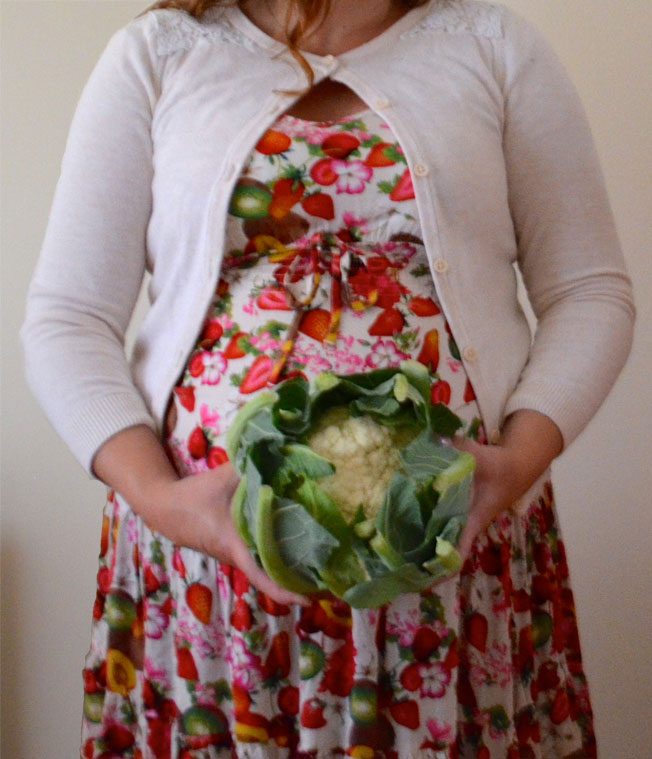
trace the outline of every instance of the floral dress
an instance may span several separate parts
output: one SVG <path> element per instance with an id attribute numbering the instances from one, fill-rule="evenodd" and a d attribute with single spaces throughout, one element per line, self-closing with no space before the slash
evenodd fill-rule
<path id="1" fill-rule="evenodd" d="M 148 529 L 119 494 L 110 490 L 104 512 L 91 645 L 85 662 L 82 757 L 149 759 L 334 759 L 554 759 L 595 756 L 591 707 L 582 666 L 572 592 L 550 484 L 546 481 L 523 514 L 504 513 L 478 538 L 461 574 L 423 592 L 405 594 L 379 609 L 354 609 L 333 596 L 313 600 L 311 607 L 280 605 L 252 586 L 240 570 L 167 540 Z M 238 409 L 260 391 L 299 373 L 311 380 L 324 371 L 350 373 L 397 365 L 404 358 L 416 359 L 431 371 L 431 401 L 445 403 L 464 420 L 464 434 L 487 443 L 482 419 L 452 333 L 439 304 L 421 237 L 411 178 L 402 149 L 378 114 L 368 110 L 349 118 L 317 123 L 284 115 L 260 138 L 232 194 L 227 227 L 226 253 L 212 305 L 168 406 L 164 443 L 179 473 L 187 477 L 227 462 L 225 434 Z"/>

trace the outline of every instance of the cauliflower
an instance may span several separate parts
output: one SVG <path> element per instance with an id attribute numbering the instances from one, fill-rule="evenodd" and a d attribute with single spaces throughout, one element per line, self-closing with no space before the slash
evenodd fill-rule
<path id="1" fill-rule="evenodd" d="M 372 518 L 377 514 L 383 502 L 388 487 L 394 475 L 402 467 L 395 435 L 388 427 L 379 424 L 369 415 L 355 417 L 350 415 L 346 407 L 337 407 L 324 414 L 316 428 L 307 439 L 308 446 L 316 453 L 330 461 L 336 469 L 335 473 L 320 480 L 320 487 L 333 498 L 350 524 L 361 504 L 367 519 Z"/>

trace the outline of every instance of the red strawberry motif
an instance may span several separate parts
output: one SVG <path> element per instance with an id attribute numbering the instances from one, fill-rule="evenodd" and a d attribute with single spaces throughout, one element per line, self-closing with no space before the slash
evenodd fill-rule
<path id="1" fill-rule="evenodd" d="M 537 605 L 541 605 L 553 598 L 555 590 L 552 582 L 544 575 L 537 574 L 532 577 L 531 594 L 532 602 Z"/>
<path id="2" fill-rule="evenodd" d="M 299 327 L 300 332 L 322 343 L 328 333 L 331 321 L 331 315 L 329 311 L 321 308 L 315 308 L 306 312 L 302 318 Z"/>
<path id="3" fill-rule="evenodd" d="M 359 147 L 360 142 L 356 137 L 349 133 L 343 132 L 331 134 L 324 139 L 321 144 L 322 151 L 331 158 L 342 159 L 346 158 L 350 153 Z"/>
<path id="4" fill-rule="evenodd" d="M 248 691 L 236 682 L 234 682 L 232 686 L 232 692 L 234 704 L 234 710 L 236 717 L 240 718 L 241 715 L 249 712 L 251 704 L 251 698 Z"/>
<path id="5" fill-rule="evenodd" d="M 186 569 L 179 548 L 175 547 L 173 554 L 172 563 L 174 568 L 177 572 L 181 578 L 185 578 L 186 574 Z"/>
<path id="6" fill-rule="evenodd" d="M 389 195 L 390 199 L 397 202 L 415 198 L 415 196 L 411 174 L 409 168 L 406 168 Z"/>
<path id="7" fill-rule="evenodd" d="M 174 391 L 178 398 L 181 405 L 190 412 L 193 412 L 195 407 L 195 387 L 175 387 Z"/>
<path id="8" fill-rule="evenodd" d="M 323 714 L 324 702 L 317 698 L 313 697 L 304 702 L 301 712 L 301 725 L 308 728 L 315 729 L 322 727 L 327 724 Z"/>
<path id="9" fill-rule="evenodd" d="M 179 677 L 189 680 L 197 680 L 199 676 L 195 662 L 192 653 L 188 647 L 181 647 L 177 649 L 177 673 Z"/>
<path id="10" fill-rule="evenodd" d="M 232 587 L 234 592 L 237 597 L 240 597 L 250 590 L 250 583 L 248 577 L 243 571 L 234 566 L 232 576 Z"/>
<path id="11" fill-rule="evenodd" d="M 434 404 L 441 403 L 445 405 L 449 405 L 451 397 L 451 388 L 449 383 L 445 380 L 437 380 L 431 387 L 431 403 Z"/>
<path id="12" fill-rule="evenodd" d="M 355 657 L 356 651 L 350 636 L 344 644 L 334 651 L 328 658 L 327 665 L 324 672 L 323 679 L 320 690 L 327 690 L 335 695 L 344 697 L 349 695 L 353 687 L 355 671 Z"/>
<path id="13" fill-rule="evenodd" d="M 473 388 L 468 378 L 467 377 L 464 393 L 463 399 L 465 403 L 471 402 L 476 399 L 475 393 Z"/>
<path id="14" fill-rule="evenodd" d="M 457 685 L 457 698 L 460 705 L 473 709 L 477 708 L 477 700 L 474 691 L 467 674 L 464 670 L 460 670 Z"/>
<path id="15" fill-rule="evenodd" d="M 208 443 L 204 433 L 201 427 L 197 426 L 191 433 L 188 440 L 188 453 L 195 459 L 199 459 L 204 458 L 207 452 Z"/>
<path id="16" fill-rule="evenodd" d="M 441 642 L 441 638 L 431 627 L 419 627 L 415 635 L 412 646 L 413 653 L 417 661 L 426 661 L 439 646 Z"/>
<path id="17" fill-rule="evenodd" d="M 499 576 L 502 572 L 502 563 L 500 547 L 491 542 L 479 553 L 479 561 L 482 571 L 486 574 L 492 576 Z"/>
<path id="18" fill-rule="evenodd" d="M 375 305 L 383 309 L 387 309 L 391 307 L 400 300 L 401 294 L 401 287 L 396 281 L 385 274 L 375 277 L 375 286 L 378 291 L 378 297 Z"/>
<path id="19" fill-rule="evenodd" d="M 334 184 L 338 177 L 337 173 L 333 170 L 330 157 L 320 160 L 313 164 L 310 170 L 310 176 L 318 185 L 327 186 Z"/>
<path id="20" fill-rule="evenodd" d="M 255 147 L 257 151 L 265 155 L 272 155 L 281 153 L 287 150 L 291 144 L 291 138 L 285 133 L 272 129 L 266 131 Z"/>
<path id="21" fill-rule="evenodd" d="M 389 143 L 384 142 L 374 145 L 368 154 L 364 162 L 365 165 L 372 168 L 389 166 L 397 163 L 392 158 L 388 157 L 386 149 L 394 147 Z"/>
<path id="22" fill-rule="evenodd" d="M 486 652 L 488 633 L 488 623 L 486 617 L 482 614 L 478 612 L 474 612 L 465 619 L 464 624 L 464 628 L 465 636 L 469 643 L 482 653 Z"/>
<path id="23" fill-rule="evenodd" d="M 261 355 L 257 357 L 252 364 L 242 381 L 239 389 L 241 394 L 246 394 L 254 392 L 266 386 L 273 366 L 273 362 L 270 356 Z"/>
<path id="24" fill-rule="evenodd" d="M 391 703 L 389 708 L 392 718 L 399 724 L 413 730 L 418 729 L 420 722 L 418 704 L 413 700 L 403 700 L 403 701 Z"/>
<path id="25" fill-rule="evenodd" d="M 552 662 L 544 662 L 540 667 L 537 676 L 537 687 L 539 691 L 545 691 L 555 689 L 559 687 L 560 681 L 557 671 L 557 666 Z"/>
<path id="26" fill-rule="evenodd" d="M 105 596 L 98 591 L 94 602 L 92 613 L 93 619 L 98 620 L 102 618 L 104 610 Z"/>
<path id="27" fill-rule="evenodd" d="M 560 689 L 557 692 L 551 706 L 550 714 L 550 718 L 553 724 L 558 725 L 565 721 L 570 715 L 570 704 L 568 695 L 565 689 Z"/>
<path id="28" fill-rule="evenodd" d="M 248 630 L 252 627 L 252 617 L 251 610 L 247 602 L 242 598 L 238 598 L 234 606 L 230 619 L 231 625 L 239 631 Z"/>
<path id="29" fill-rule="evenodd" d="M 415 691 L 419 689 L 423 683 L 423 679 L 420 673 L 419 664 L 417 661 L 406 666 L 401 673 L 400 678 L 400 682 L 403 688 L 408 691 Z"/>
<path id="30" fill-rule="evenodd" d="M 297 687 L 288 685 L 280 689 L 277 698 L 279 708 L 285 715 L 292 716 L 298 714 L 299 710 L 299 690 Z"/>
<path id="31" fill-rule="evenodd" d="M 242 357 L 246 355 L 245 351 L 240 346 L 238 341 L 248 333 L 243 332 L 238 332 L 231 337 L 231 338 L 223 353 L 226 359 L 233 359 Z"/>
<path id="32" fill-rule="evenodd" d="M 440 314 L 440 310 L 439 308 L 432 298 L 429 298 L 417 296 L 412 299 L 409 304 L 409 308 L 416 316 L 423 317 Z"/>
<path id="33" fill-rule="evenodd" d="M 103 739 L 109 752 L 122 753 L 128 750 L 134 745 L 135 741 L 134 735 L 126 728 L 120 725 L 112 725 L 103 733 Z"/>
<path id="34" fill-rule="evenodd" d="M 395 308 L 389 308 L 382 311 L 368 329 L 369 334 L 375 336 L 388 336 L 400 333 L 404 325 L 404 320 L 403 316 L 399 310 Z"/>
<path id="35" fill-rule="evenodd" d="M 297 741 L 294 731 L 293 721 L 289 716 L 278 714 L 269 722 L 269 732 L 270 738 L 274 740 L 277 746 L 285 748 L 290 746 L 292 740 Z"/>
<path id="36" fill-rule="evenodd" d="M 275 678 L 282 679 L 287 678 L 291 665 L 289 647 L 289 637 L 288 632 L 284 630 L 274 635 L 265 663 L 264 668 L 266 678 Z"/>
<path id="37" fill-rule="evenodd" d="M 268 614 L 275 616 L 284 616 L 291 613 L 291 609 L 288 605 L 277 602 L 259 590 L 257 593 L 257 601 L 259 606 Z"/>
<path id="38" fill-rule="evenodd" d="M 281 178 L 274 183 L 273 190 L 273 197 L 268 210 L 269 215 L 276 219 L 281 219 L 288 215 L 292 208 L 302 197 L 305 191 L 305 185 L 300 180 L 292 178 Z"/>
<path id="39" fill-rule="evenodd" d="M 202 331 L 200 345 L 205 349 L 209 349 L 223 336 L 223 328 L 219 321 L 215 319 L 210 319 L 205 324 Z"/>
<path id="40" fill-rule="evenodd" d="M 152 594 L 157 592 L 161 588 L 160 582 L 154 572 L 151 566 L 146 566 L 144 573 L 144 580 L 146 592 L 148 594 Z"/>
<path id="41" fill-rule="evenodd" d="M 194 582 L 188 587 L 185 594 L 186 603 L 193 614 L 198 620 L 205 624 L 210 622 L 212 603 L 212 592 L 207 586 L 198 582 Z"/>
<path id="42" fill-rule="evenodd" d="M 102 567 L 98 570 L 97 577 L 97 584 L 100 591 L 105 595 L 109 593 L 110 591 L 112 579 L 112 570 L 108 567 Z"/>
<path id="43" fill-rule="evenodd" d="M 328 220 L 332 220 L 335 216 L 333 199 L 329 194 L 318 192 L 303 198 L 301 202 L 302 207 L 305 212 L 311 215 Z"/>
<path id="44" fill-rule="evenodd" d="M 192 356 L 189 363 L 188 369 L 191 376 L 195 378 L 201 376 L 204 370 L 204 366 L 202 353 L 200 352 Z"/>
<path id="45" fill-rule="evenodd" d="M 439 362 L 439 334 L 437 329 L 432 329 L 425 334 L 423 344 L 417 359 L 421 363 L 428 367 L 432 373 L 436 372 Z"/>
<path id="46" fill-rule="evenodd" d="M 512 601 L 513 608 L 515 612 L 526 612 L 531 610 L 531 600 L 529 595 L 525 589 L 520 589 L 513 594 Z"/>
<path id="47" fill-rule="evenodd" d="M 266 310 L 293 310 L 288 301 L 287 294 L 284 289 L 275 287 L 265 287 L 258 296 L 257 301 L 259 308 Z"/>
<path id="48" fill-rule="evenodd" d="M 227 462 L 228 460 L 228 456 L 224 448 L 217 446 L 212 446 L 208 452 L 207 461 L 209 468 L 215 468 Z"/>

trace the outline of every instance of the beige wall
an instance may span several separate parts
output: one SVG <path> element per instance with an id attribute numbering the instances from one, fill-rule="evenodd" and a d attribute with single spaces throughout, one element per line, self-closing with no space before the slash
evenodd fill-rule
<path id="1" fill-rule="evenodd" d="M 22 319 L 25 291 L 41 242 L 71 115 L 81 88 L 110 34 L 146 6 L 131 0 L 4 0 L 2 4 L 3 60 L 3 347 L 2 636 L 3 734 L 6 759 L 73 759 L 78 753 L 83 657 L 87 649 L 104 488 L 88 479 L 49 427 L 24 385 L 17 331 Z M 635 284 L 639 315 L 634 352 L 614 391 L 593 422 L 554 466 L 557 497 L 574 581 L 586 666 L 591 684 L 603 759 L 647 759 L 652 756 L 652 615 L 651 611 L 652 475 L 652 416 L 650 400 L 652 368 L 652 279 L 649 232 L 652 203 L 651 59 L 652 3 L 648 0 L 575 0 L 562 3 L 537 0 L 508 0 L 508 4 L 535 22 L 553 43 L 577 84 L 592 123 L 624 249 Z"/>

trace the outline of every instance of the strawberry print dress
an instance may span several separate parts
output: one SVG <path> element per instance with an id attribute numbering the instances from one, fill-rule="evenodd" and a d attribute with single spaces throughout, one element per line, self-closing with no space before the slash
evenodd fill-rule
<path id="1" fill-rule="evenodd" d="M 379 609 L 354 609 L 334 596 L 315 599 L 310 607 L 280 605 L 252 586 L 242 571 L 170 541 L 147 527 L 118 493 L 110 490 L 104 511 L 91 644 L 84 667 L 82 757 L 89 759 L 553 759 L 595 757 L 591 707 L 581 659 L 573 597 L 549 480 L 522 514 L 504 513 L 480 536 L 460 574 L 424 592 L 405 594 Z M 464 420 L 464 434 L 487 443 L 482 418 L 451 331 L 439 304 L 422 241 L 409 168 L 392 132 L 377 114 L 368 109 L 350 118 L 317 123 L 282 115 L 260 139 L 232 193 L 221 277 L 201 331 L 170 399 L 164 432 L 166 449 L 180 474 L 187 477 L 227 462 L 224 436 L 239 408 L 257 393 L 300 372 L 310 381 L 323 372 L 350 373 L 397 365 L 402 359 L 416 359 L 430 370 L 432 402 L 444 402 Z"/>

